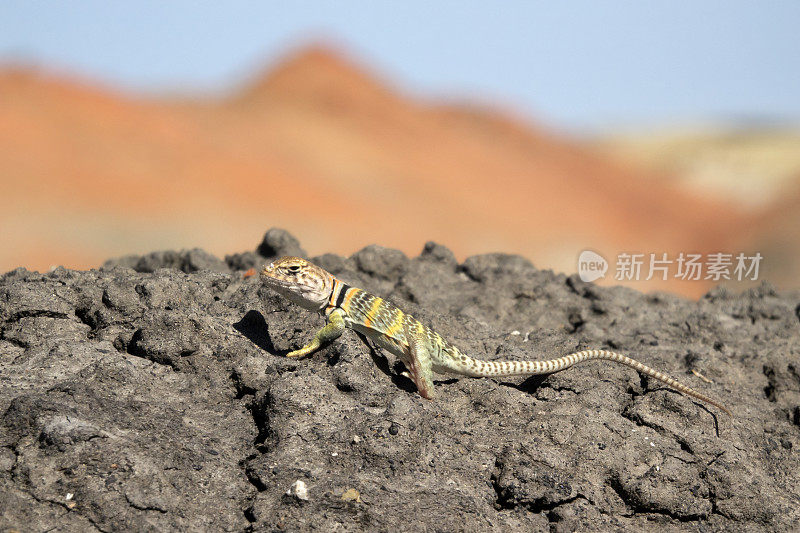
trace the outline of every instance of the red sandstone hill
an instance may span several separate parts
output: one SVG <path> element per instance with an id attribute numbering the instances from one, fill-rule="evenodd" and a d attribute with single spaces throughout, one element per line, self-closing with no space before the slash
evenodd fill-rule
<path id="1" fill-rule="evenodd" d="M 374 241 L 415 255 L 430 238 L 450 246 L 459 257 L 492 250 L 526 254 L 537 266 L 572 272 L 580 249 L 594 248 L 613 260 L 618 252 L 715 252 L 736 246 L 736 236 L 747 221 L 729 206 L 676 189 L 657 176 L 627 169 L 588 149 L 499 112 L 456 105 L 439 105 L 411 100 L 360 68 L 326 49 L 309 48 L 290 57 L 263 76 L 225 98 L 181 101 L 135 97 L 76 80 L 17 69 L 0 72 L 0 271 L 20 265 L 43 270 L 56 263 L 75 268 L 92 268 L 110 256 L 156 249 L 200 246 L 220 255 L 252 248 L 267 227 L 284 226 L 297 235 L 311 253 L 330 251 L 346 254 Z M 696 296 L 708 287 L 700 282 L 641 284 L 636 288 L 673 290 Z"/>

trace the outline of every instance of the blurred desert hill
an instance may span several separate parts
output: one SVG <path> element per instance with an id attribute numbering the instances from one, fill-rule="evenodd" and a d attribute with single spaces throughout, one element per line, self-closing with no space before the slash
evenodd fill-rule
<path id="1" fill-rule="evenodd" d="M 799 285 L 797 274 L 800 270 L 800 128 L 766 122 L 745 122 L 726 124 L 699 124 L 694 126 L 611 135 L 593 140 L 596 149 L 618 161 L 641 169 L 646 172 L 658 172 L 686 190 L 732 202 L 750 215 L 751 224 L 739 234 L 742 249 L 759 250 L 765 258 L 763 273 L 765 278 L 782 287 L 795 288 Z"/>
<path id="2" fill-rule="evenodd" d="M 578 252 L 589 247 L 613 261 L 618 252 L 683 252 L 751 251 L 754 224 L 762 217 L 739 207 L 735 201 L 688 188 L 661 170 L 625 163 L 596 146 L 561 137 L 506 112 L 451 103 L 441 104 L 408 97 L 367 70 L 332 50 L 316 46 L 296 51 L 262 75 L 223 96 L 202 98 L 150 97 L 132 95 L 85 80 L 18 67 L 0 71 L 0 272 L 19 266 L 42 270 L 58 264 L 73 268 L 92 268 L 111 256 L 199 246 L 219 255 L 251 249 L 267 227 L 283 226 L 299 237 L 310 253 L 351 253 L 370 242 L 417 254 L 428 239 L 448 245 L 461 260 L 470 254 L 499 251 L 524 254 L 541 267 L 574 273 Z M 709 283 L 672 281 L 630 284 L 639 290 L 667 290 L 697 297 L 709 287 Z"/>
<path id="3" fill-rule="evenodd" d="M 735 123 L 726 125 L 699 125 L 653 131 L 639 131 L 631 133 L 611 135 L 595 140 L 600 150 L 622 161 L 635 163 L 647 170 L 663 173 L 690 190 L 725 198 L 745 207 L 760 208 L 768 206 L 793 193 L 800 183 L 800 129 L 778 124 Z"/>

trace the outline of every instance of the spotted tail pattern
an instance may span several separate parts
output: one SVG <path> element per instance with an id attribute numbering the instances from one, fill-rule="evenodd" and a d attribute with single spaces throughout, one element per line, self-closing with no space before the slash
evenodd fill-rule
<path id="1" fill-rule="evenodd" d="M 668 375 L 655 370 L 629 357 L 607 350 L 594 349 L 579 351 L 553 360 L 523 361 L 482 361 L 467 357 L 463 365 L 464 374 L 477 377 L 521 376 L 547 374 L 558 372 L 581 362 L 591 360 L 608 360 L 628 366 L 644 374 L 662 382 L 676 390 L 719 408 L 729 415 L 733 415 L 729 409 L 719 402 L 710 397 L 682 384 Z"/>
<path id="2" fill-rule="evenodd" d="M 387 301 L 358 288 L 350 287 L 322 269 L 300 258 L 286 257 L 264 269 L 262 275 L 266 282 L 302 305 L 315 309 L 328 318 L 328 323 L 305 347 L 286 354 L 291 357 L 305 356 L 338 337 L 346 327 L 361 333 L 398 357 L 408 369 L 408 376 L 414 381 L 423 397 L 432 399 L 435 394 L 432 379 L 433 373 L 452 373 L 474 377 L 524 376 L 555 373 L 587 360 L 607 360 L 628 366 L 669 386 L 678 391 L 717 407 L 731 416 L 730 411 L 721 403 L 680 383 L 671 377 L 626 356 L 607 350 L 584 350 L 551 360 L 521 361 L 485 361 L 469 357 L 428 327 Z"/>

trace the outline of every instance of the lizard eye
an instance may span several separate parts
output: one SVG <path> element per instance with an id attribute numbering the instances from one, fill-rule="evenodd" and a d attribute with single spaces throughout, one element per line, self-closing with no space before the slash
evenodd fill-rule
<path id="1" fill-rule="evenodd" d="M 296 273 L 300 271 L 300 266 L 298 265 L 292 265 L 288 267 L 288 271 L 292 273 Z"/>

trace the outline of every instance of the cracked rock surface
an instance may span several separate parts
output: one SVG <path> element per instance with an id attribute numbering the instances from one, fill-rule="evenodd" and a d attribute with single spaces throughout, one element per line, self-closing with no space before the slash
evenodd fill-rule
<path id="1" fill-rule="evenodd" d="M 586 348 L 610 348 L 631 356 L 725 402 L 735 415 L 732 419 L 625 367 L 608 362 L 588 362 L 550 376 L 496 380 L 439 376 L 434 402 L 422 399 L 391 357 L 349 330 L 335 343 L 304 360 L 289 360 L 282 355 L 303 345 L 323 323 L 322 318 L 287 302 L 241 272 L 276 255 L 304 253 L 296 238 L 272 229 L 255 251 L 219 259 L 199 250 L 157 253 L 108 261 L 101 269 L 85 272 L 58 269 L 44 274 L 18 269 L 0 277 L 0 531 L 272 531 L 276 530 L 567 531 L 641 530 L 652 527 L 693 531 L 784 531 L 800 528 L 800 294 L 779 294 L 767 284 L 738 296 L 716 288 L 696 303 L 664 294 L 645 295 L 625 288 L 602 288 L 534 267 L 526 258 L 499 254 L 470 257 L 460 265 L 445 247 L 429 243 L 418 258 L 373 245 L 347 258 L 329 254 L 312 259 L 348 283 L 386 297 L 476 358 L 543 359 Z"/>

